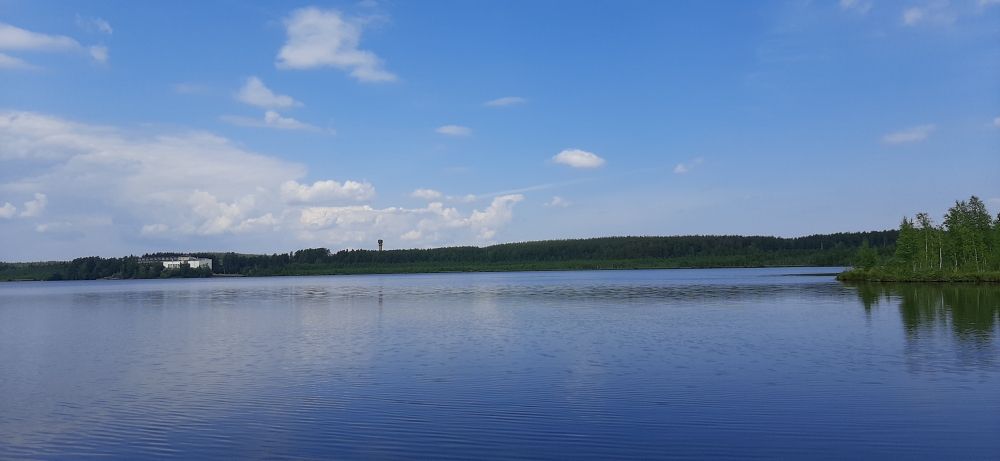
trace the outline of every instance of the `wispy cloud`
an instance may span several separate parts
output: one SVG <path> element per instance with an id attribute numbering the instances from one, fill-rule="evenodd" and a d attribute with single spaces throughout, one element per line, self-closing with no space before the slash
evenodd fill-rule
<path id="1" fill-rule="evenodd" d="M 680 163 L 674 168 L 674 173 L 681 174 L 689 172 L 705 161 L 701 158 L 696 158 L 690 162 L 686 164 Z"/>
<path id="2" fill-rule="evenodd" d="M 397 79 L 395 75 L 383 69 L 383 61 L 370 51 L 358 49 L 362 31 L 365 21 L 358 18 L 345 17 L 337 10 L 324 10 L 314 7 L 296 9 L 284 21 L 288 37 L 287 41 L 278 54 L 276 66 L 282 69 L 307 69 L 319 67 L 332 67 L 347 71 L 352 76 L 363 82 L 382 82 L 393 81 Z"/>
<path id="3" fill-rule="evenodd" d="M 267 110 L 263 120 L 240 116 L 228 115 L 219 116 L 221 120 L 240 126 L 257 127 L 262 127 L 292 130 L 302 130 L 318 132 L 324 131 L 331 134 L 336 134 L 335 130 L 331 129 L 323 129 L 319 127 L 298 121 L 293 118 L 287 118 L 272 110 Z"/>
<path id="4" fill-rule="evenodd" d="M 447 125 L 437 128 L 435 131 L 438 133 L 454 136 L 470 136 L 472 133 L 472 129 L 468 127 L 453 125 Z"/>
<path id="5" fill-rule="evenodd" d="M 4 54 L 0 52 L 0 68 L 15 69 L 28 70 L 33 69 L 37 69 L 38 67 L 30 64 L 21 59 Z"/>
<path id="6" fill-rule="evenodd" d="M 503 97 L 493 100 L 489 101 L 483 104 L 486 106 L 509 106 L 523 103 L 527 102 L 527 99 L 520 97 Z"/>
<path id="7" fill-rule="evenodd" d="M 1000 117 L 994 119 L 994 125 L 999 128 L 1000 128 Z"/>
<path id="8" fill-rule="evenodd" d="M 902 14 L 902 21 L 904 25 L 913 26 L 920 24 L 943 25 L 951 25 L 955 23 L 956 19 L 956 14 L 950 9 L 948 0 L 936 0 L 929 3 L 924 6 L 905 9 Z"/>
<path id="9" fill-rule="evenodd" d="M 299 106 L 304 106 L 301 102 L 295 100 L 291 97 L 287 95 L 276 95 L 268 88 L 263 83 L 257 76 L 252 76 L 247 79 L 247 83 L 242 87 L 240 91 L 234 95 L 236 99 L 245 103 L 265 108 L 273 108 Z"/>
<path id="10" fill-rule="evenodd" d="M 88 47 L 89 54 L 96 60 L 104 64 L 109 58 L 107 47 L 100 45 Z"/>
<path id="11" fill-rule="evenodd" d="M 572 203 L 558 196 L 553 196 L 552 200 L 543 204 L 543 206 L 548 207 L 568 207 Z"/>
<path id="12" fill-rule="evenodd" d="M 84 17 L 80 15 L 76 15 L 76 24 L 87 32 L 98 32 L 105 33 L 109 35 L 113 35 L 113 30 L 109 23 L 101 18 L 91 17 Z"/>
<path id="13" fill-rule="evenodd" d="M 882 138 L 882 142 L 888 144 L 897 144 L 915 142 L 925 140 L 935 128 L 935 125 L 929 124 L 931 125 L 923 125 L 887 135 Z"/>
<path id="14" fill-rule="evenodd" d="M 85 47 L 75 40 L 66 36 L 49 35 L 33 32 L 0 22 L 0 50 L 40 51 L 45 52 L 80 52 L 88 54 L 99 62 L 106 62 L 108 58 L 108 52 L 106 47 L 100 45 Z M 19 58 L 4 55 L 0 60 L 0 66 L 10 68 L 28 69 L 34 67 Z"/>
<path id="15" fill-rule="evenodd" d="M 442 193 L 438 191 L 430 189 L 425 189 L 419 188 L 410 193 L 411 197 L 428 200 L 436 200 L 442 198 Z"/>
<path id="16" fill-rule="evenodd" d="M 451 202 L 469 203 L 477 201 L 477 195 L 469 194 L 465 196 L 458 196 L 446 195 L 438 191 L 430 189 L 419 188 L 410 193 L 410 197 L 426 200 L 441 200 Z"/>
<path id="17" fill-rule="evenodd" d="M 605 160 L 593 153 L 577 149 L 566 149 L 551 158 L 552 161 L 568 165 L 574 168 L 595 168 L 604 164 Z"/>
<path id="18" fill-rule="evenodd" d="M 58 36 L 42 34 L 29 31 L 4 23 L 0 23 L 0 49 L 13 50 L 56 51 L 64 51 L 69 50 L 82 49 L 82 46 L 74 39 L 64 36 Z"/>
<path id="19" fill-rule="evenodd" d="M 873 5 L 872 0 L 840 0 L 839 4 L 842 9 L 847 10 L 853 11 L 863 15 L 869 11 Z"/>

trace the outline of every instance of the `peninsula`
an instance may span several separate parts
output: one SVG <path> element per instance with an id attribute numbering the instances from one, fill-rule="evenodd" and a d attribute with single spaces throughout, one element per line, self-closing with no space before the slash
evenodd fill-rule
<path id="1" fill-rule="evenodd" d="M 983 201 L 973 195 L 968 201 L 958 201 L 947 211 L 941 224 L 935 225 L 927 213 L 917 213 L 914 220 L 904 217 L 900 225 L 894 251 L 890 254 L 863 242 L 852 268 L 838 275 L 838 280 L 865 282 L 1000 282 L 1000 214 L 995 218 L 989 214 Z"/>

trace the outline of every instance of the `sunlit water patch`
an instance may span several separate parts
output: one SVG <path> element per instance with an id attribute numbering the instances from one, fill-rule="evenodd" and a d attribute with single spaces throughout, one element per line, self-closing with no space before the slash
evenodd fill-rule
<path id="1" fill-rule="evenodd" d="M 995 459 L 1000 450 L 1000 287 L 842 285 L 816 268 L 508 273 L 135 281 L 0 283 L 0 459 L 150 458 L 277 459 Z"/>

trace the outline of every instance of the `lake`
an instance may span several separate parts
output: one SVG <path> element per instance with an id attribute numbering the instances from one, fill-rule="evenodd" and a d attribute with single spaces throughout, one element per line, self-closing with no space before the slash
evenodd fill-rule
<path id="1" fill-rule="evenodd" d="M 1000 447 L 1000 287 L 967 285 L 846 285 L 835 281 L 830 268 L 497 273 L 16 283 L 0 283 L 0 459 L 10 459 L 368 459 L 998 459 Z"/>

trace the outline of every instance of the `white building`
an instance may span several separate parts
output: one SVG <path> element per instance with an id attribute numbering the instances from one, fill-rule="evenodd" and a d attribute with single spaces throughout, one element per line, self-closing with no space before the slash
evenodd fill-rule
<path id="1" fill-rule="evenodd" d="M 182 264 L 188 264 L 190 268 L 198 268 L 205 267 L 212 268 L 212 260 L 207 258 L 200 258 L 189 256 L 179 256 L 175 257 L 166 257 L 146 258 L 140 259 L 139 263 L 153 263 L 158 262 L 162 263 L 164 269 L 179 269 Z"/>

